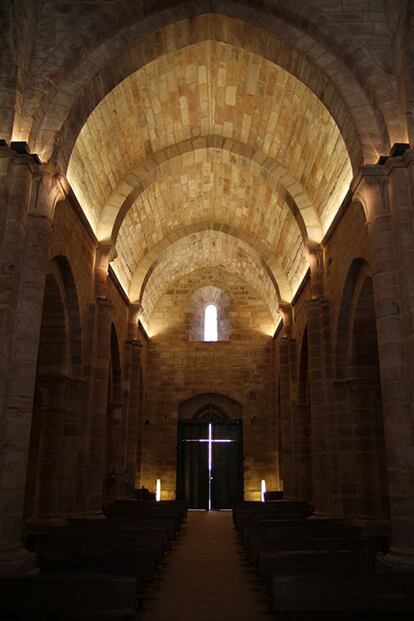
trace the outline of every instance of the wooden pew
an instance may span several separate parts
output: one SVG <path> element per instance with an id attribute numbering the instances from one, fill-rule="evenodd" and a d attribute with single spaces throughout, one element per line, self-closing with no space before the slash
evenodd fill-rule
<path id="1" fill-rule="evenodd" d="M 120 539 L 120 537 L 80 535 L 76 533 L 72 535 L 68 533 L 64 535 L 35 535 L 30 539 L 28 547 L 37 554 L 41 570 L 54 571 L 78 571 L 119 575 L 132 575 L 136 577 L 141 588 L 147 583 L 153 580 L 160 562 L 158 551 L 152 549 L 150 544 L 144 541 L 135 541 L 125 537 Z"/>
<path id="2" fill-rule="evenodd" d="M 364 541 L 360 529 L 346 525 L 343 521 L 328 519 L 314 519 L 310 518 L 305 520 L 260 520 L 250 525 L 250 528 L 245 530 L 245 536 L 243 544 L 248 554 L 252 557 L 257 556 L 258 551 L 264 548 L 275 550 L 273 541 L 292 542 L 292 549 L 298 549 L 303 544 L 307 550 L 310 542 L 317 540 L 318 544 L 315 549 L 319 549 L 320 545 L 331 540 L 337 542 L 343 549 L 347 548 L 349 542 L 360 541 L 362 548 Z"/>
<path id="3" fill-rule="evenodd" d="M 161 502 L 143 501 L 133 500 L 121 500 L 108 504 L 104 509 L 104 513 L 108 519 L 150 519 L 157 520 L 161 519 L 168 520 L 172 520 L 174 524 L 174 534 L 179 532 L 182 522 L 185 518 L 187 510 L 186 505 L 179 501 L 165 501 Z"/>
<path id="4" fill-rule="evenodd" d="M 264 540 L 257 544 L 255 548 L 249 551 L 248 558 L 253 565 L 257 566 L 259 559 L 261 553 L 268 552 L 311 551 L 324 551 L 329 552 L 366 550 L 373 559 L 378 551 L 377 546 L 372 545 L 371 541 L 367 538 L 351 539 L 344 541 L 344 539 L 328 539 L 321 538 L 317 539 L 305 539 L 301 541 L 296 540 L 276 539 L 272 539 Z"/>
<path id="5" fill-rule="evenodd" d="M 342 520 L 309 518 L 304 520 L 295 520 L 263 519 L 259 518 L 251 521 L 243 530 L 243 544 L 248 545 L 256 539 L 261 537 L 266 538 L 271 537 L 293 539 L 318 538 L 353 538 L 362 536 L 362 532 L 359 528 L 345 524 Z"/>
<path id="6" fill-rule="evenodd" d="M 347 573 L 327 574 L 318 574 L 286 575 L 274 575 L 272 579 L 272 610 L 278 613 L 289 614 L 295 618 L 299 614 L 317 614 L 318 621 L 324 619 L 331 621 L 340 613 L 357 614 L 368 614 L 370 619 L 380 619 L 384 621 L 393 621 L 399 619 L 410 621 L 414 618 L 414 574 L 404 574 L 390 573 L 366 575 L 351 575 Z"/>
<path id="7" fill-rule="evenodd" d="M 128 514 L 108 512 L 106 520 L 102 520 L 100 521 L 110 523 L 116 528 L 120 529 L 146 527 L 150 526 L 156 528 L 162 528 L 166 531 L 167 540 L 169 545 L 174 541 L 178 533 L 175 519 L 166 517 L 160 517 L 150 514 L 144 515 L 140 514 L 135 516 L 132 512 Z"/>
<path id="8" fill-rule="evenodd" d="M 260 520 L 270 518 L 284 520 L 303 520 L 309 517 L 313 512 L 313 507 L 305 502 L 298 502 L 282 500 L 268 503 L 254 502 L 245 502 L 236 504 L 233 510 L 233 519 L 235 527 L 239 535 L 242 539 L 246 536 L 246 532 L 256 523 Z"/>
<path id="9" fill-rule="evenodd" d="M 361 549 L 354 550 L 303 550 L 269 551 L 260 552 L 258 556 L 258 574 L 261 582 L 268 588 L 271 584 L 273 575 L 280 574 L 296 575 L 306 573 L 329 573 L 370 574 L 374 573 L 375 565 L 373 557 L 369 550 Z"/>
<path id="10" fill-rule="evenodd" d="M 96 520 L 70 520 L 66 526 L 49 526 L 45 532 L 29 533 L 26 544 L 28 548 L 36 552 L 40 563 L 41 575 L 52 572 L 56 575 L 68 572 L 76 574 L 98 574 L 128 576 L 135 578 L 136 595 L 141 603 L 147 584 L 153 580 L 167 550 L 175 536 L 186 513 L 186 505 L 182 503 L 167 504 L 151 502 L 121 501 L 112 512 L 109 507 L 110 519 Z"/>
<path id="11" fill-rule="evenodd" d="M 49 527 L 48 533 L 53 534 L 65 533 L 94 536 L 112 536 L 127 537 L 132 539 L 149 541 L 154 547 L 160 551 L 161 557 L 170 546 L 170 534 L 168 526 L 151 521 L 131 521 L 91 520 L 69 520 L 67 526 L 61 527 Z"/>
<path id="12" fill-rule="evenodd" d="M 51 618 L 61 621 L 78 620 L 102 621 L 107 620 L 135 619 L 136 607 L 136 581 L 133 577 L 72 574 L 62 575 L 10 576 L 0 576 L 0 618 L 4 621 L 28 621 Z"/>

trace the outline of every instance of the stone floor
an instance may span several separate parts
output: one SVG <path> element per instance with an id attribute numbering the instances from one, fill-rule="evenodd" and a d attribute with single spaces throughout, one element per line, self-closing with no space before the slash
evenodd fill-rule
<path id="1" fill-rule="evenodd" d="M 152 593 L 152 598 L 145 603 L 145 609 L 138 617 L 139 621 L 240 621 L 268 620 L 273 617 L 268 613 L 268 603 L 253 573 L 244 562 L 242 552 L 233 528 L 231 512 L 189 512 L 187 522 L 174 549 L 169 555 L 167 564 Z"/>

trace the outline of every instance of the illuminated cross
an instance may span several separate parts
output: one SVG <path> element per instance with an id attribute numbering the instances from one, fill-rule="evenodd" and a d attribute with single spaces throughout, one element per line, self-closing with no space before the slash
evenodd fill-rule
<path id="1" fill-rule="evenodd" d="M 208 438 L 202 439 L 187 439 L 183 441 L 188 442 L 193 442 L 208 443 L 208 506 L 208 510 L 211 510 L 211 499 L 212 495 L 211 492 L 212 470 L 213 463 L 212 456 L 212 451 L 213 443 L 231 443 L 235 440 L 227 439 L 213 439 L 212 434 L 212 425 L 213 424 L 209 423 L 209 427 Z"/>

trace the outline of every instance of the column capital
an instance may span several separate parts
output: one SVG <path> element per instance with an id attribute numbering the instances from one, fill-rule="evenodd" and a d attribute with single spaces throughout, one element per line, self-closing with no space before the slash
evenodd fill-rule
<path id="1" fill-rule="evenodd" d="M 13 142 L 10 146 L 4 141 L 0 139 L 0 160 L 7 160 L 14 166 L 19 167 L 24 166 L 28 168 L 32 175 L 37 173 L 40 162 L 37 156 L 30 154 L 28 147 L 19 149 L 13 148 Z"/>
<path id="2" fill-rule="evenodd" d="M 102 299 L 107 297 L 107 280 L 109 268 L 109 264 L 117 257 L 117 252 L 115 246 L 111 240 L 100 242 L 99 243 L 96 248 L 95 263 L 95 290 L 97 299 Z"/>
<path id="3" fill-rule="evenodd" d="M 69 375 L 62 373 L 45 373 L 40 370 L 37 379 L 37 384 L 45 404 L 49 406 L 51 405 L 55 405 L 65 399 L 71 384 L 71 378 Z"/>
<path id="4" fill-rule="evenodd" d="M 139 319 L 143 312 L 143 308 L 141 303 L 137 302 L 133 303 L 129 306 L 128 329 L 128 340 L 132 340 L 137 339 L 137 332 Z"/>
<path id="5" fill-rule="evenodd" d="M 57 164 L 50 162 L 51 163 L 39 165 L 33 173 L 33 179 L 34 187 L 32 193 L 32 199 L 28 214 L 45 217 L 52 221 L 57 203 L 64 200 L 69 195 L 69 185 L 65 177 L 61 172 Z"/>
<path id="6" fill-rule="evenodd" d="M 323 270 L 323 247 L 319 244 L 314 242 L 308 241 L 305 245 L 305 249 L 311 269 Z"/>
<path id="7" fill-rule="evenodd" d="M 96 297 L 95 301 L 99 308 L 112 312 L 114 308 L 114 306 L 113 302 L 109 299 L 105 297 Z"/>
<path id="8" fill-rule="evenodd" d="M 292 328 L 292 305 L 289 303 L 281 301 L 278 306 L 277 311 L 282 317 L 283 323 L 283 329 L 282 338 L 289 338 L 291 334 Z"/>
<path id="9" fill-rule="evenodd" d="M 31 153 L 28 144 L 24 142 L 20 141 L 12 141 L 8 147 L 5 141 L 2 145 L 1 143 L 2 150 L 8 149 L 10 153 L 14 156 L 16 163 L 21 164 L 25 164 L 34 167 L 34 168 L 41 164 L 41 162 L 37 154 Z"/>
<path id="10" fill-rule="evenodd" d="M 359 172 L 352 185 L 353 199 L 360 202 L 363 206 L 368 223 L 378 217 L 386 216 L 390 214 L 390 202 L 389 193 L 390 179 L 383 166 L 363 166 Z"/>
<path id="11" fill-rule="evenodd" d="M 324 284 L 323 279 L 324 275 L 323 248 L 319 243 L 307 242 L 305 246 L 305 253 L 310 266 L 311 274 L 311 294 L 312 298 L 321 298 L 324 294 Z"/>
<path id="12" fill-rule="evenodd" d="M 132 346 L 130 347 L 141 349 L 143 346 L 143 344 L 141 340 L 136 338 L 131 338 L 133 339 L 127 339 L 125 342 L 126 344 Z"/>

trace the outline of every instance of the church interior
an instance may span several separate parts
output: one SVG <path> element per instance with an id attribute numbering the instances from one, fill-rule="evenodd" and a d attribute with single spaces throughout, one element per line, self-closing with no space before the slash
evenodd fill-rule
<path id="1" fill-rule="evenodd" d="M 414 619 L 414 67 L 414 0 L 0 0 L 0 477 L 0 620 L 139 619 L 146 621 L 276 619 Z M 265 603 L 255 610 L 244 569 Z M 164 564 L 167 578 L 158 591 L 154 588 Z M 197 569 L 204 557 L 212 565 Z"/>

